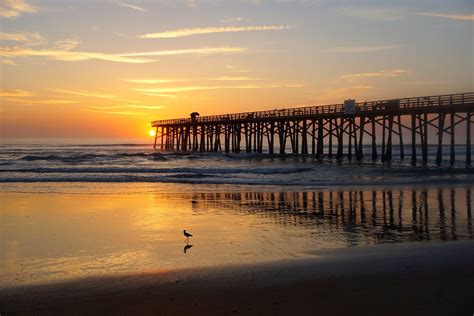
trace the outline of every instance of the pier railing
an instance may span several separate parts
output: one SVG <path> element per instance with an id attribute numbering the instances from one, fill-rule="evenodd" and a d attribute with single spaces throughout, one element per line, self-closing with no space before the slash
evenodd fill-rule
<path id="1" fill-rule="evenodd" d="M 351 113 L 345 113 L 344 108 L 344 104 L 338 104 L 298 107 L 294 108 L 269 110 L 228 114 L 196 117 L 193 121 L 191 118 L 184 118 L 161 120 L 157 120 L 152 122 L 153 127 L 169 125 L 180 125 L 194 123 L 203 123 L 222 122 L 237 121 L 259 119 L 284 118 L 292 117 L 296 118 L 303 117 L 326 114 L 353 114 L 351 115 L 371 114 L 383 111 L 396 111 L 423 108 L 446 108 L 474 103 L 474 92 L 465 93 L 407 98 L 360 102 L 356 103 L 355 112 Z"/>

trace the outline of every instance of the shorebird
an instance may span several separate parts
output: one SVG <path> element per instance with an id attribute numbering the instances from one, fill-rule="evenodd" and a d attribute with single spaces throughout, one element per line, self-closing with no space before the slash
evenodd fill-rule
<path id="1" fill-rule="evenodd" d="M 187 232 L 185 231 L 187 230 L 183 230 L 183 233 L 186 238 L 185 242 L 186 241 L 187 241 L 190 239 L 188 238 L 193 236 L 193 235 Z"/>

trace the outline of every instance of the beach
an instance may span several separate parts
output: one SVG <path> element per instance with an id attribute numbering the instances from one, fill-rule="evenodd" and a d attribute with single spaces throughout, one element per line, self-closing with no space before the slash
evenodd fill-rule
<path id="1" fill-rule="evenodd" d="M 306 315 L 323 314 L 342 315 L 348 313 L 358 315 L 401 315 L 469 315 L 474 308 L 472 286 L 474 279 L 474 244 L 471 240 L 461 242 L 419 243 L 384 246 L 373 246 L 315 253 L 315 258 L 281 263 L 229 266 L 219 268 L 191 269 L 172 271 L 148 271 L 134 274 L 86 278 L 50 284 L 5 289 L 0 291 L 2 315 L 37 315 L 62 314 L 78 315 L 108 314 L 175 315 L 183 313 L 198 315 L 216 314 L 227 315 L 235 314 L 254 315 Z"/>

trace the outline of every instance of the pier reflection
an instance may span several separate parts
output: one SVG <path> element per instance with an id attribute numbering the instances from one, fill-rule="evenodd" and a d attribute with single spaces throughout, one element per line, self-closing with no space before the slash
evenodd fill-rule
<path id="1" fill-rule="evenodd" d="M 414 241 L 473 239 L 472 206 L 472 196 L 471 189 L 461 188 L 423 188 L 425 189 L 401 190 L 386 189 L 376 190 L 328 190 L 301 192 L 226 192 L 194 193 L 192 207 L 195 212 L 212 209 L 224 210 L 267 218 L 279 225 L 313 229 L 317 230 L 314 237 L 318 238 L 317 232 L 345 234 L 348 245 L 376 243 Z"/>

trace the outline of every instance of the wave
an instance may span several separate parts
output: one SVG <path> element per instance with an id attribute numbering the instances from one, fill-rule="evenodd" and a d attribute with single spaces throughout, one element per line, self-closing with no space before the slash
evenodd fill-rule
<path id="1" fill-rule="evenodd" d="M 181 158 L 188 159 L 208 159 L 212 157 L 216 157 L 216 155 L 210 154 L 202 154 L 174 152 L 172 153 L 150 152 L 119 152 L 121 153 L 99 154 L 93 154 L 89 153 L 85 154 L 50 154 L 46 155 L 36 154 L 31 154 L 20 157 L 19 160 L 32 162 L 37 161 L 59 161 L 67 163 L 82 162 L 101 160 L 111 160 L 125 158 L 142 158 L 155 161 L 166 161 L 170 159 L 177 159 Z M 219 157 L 230 157 L 232 156 L 220 155 L 219 153 Z"/>
<path id="2" fill-rule="evenodd" d="M 375 169 L 370 172 L 377 174 L 385 175 L 410 176 L 422 177 L 423 176 L 446 175 L 470 175 L 474 174 L 474 168 L 464 167 L 429 167 L 419 166 L 421 167 L 403 168 L 405 169 L 397 168 L 391 168 Z"/>
<path id="3" fill-rule="evenodd" d="M 117 167 L 99 168 L 100 167 L 84 168 L 71 168 L 67 167 L 53 168 L 31 168 L 9 169 L 0 169 L 0 173 L 29 173 L 48 174 L 53 173 L 74 174 L 120 174 L 124 173 L 145 174 L 162 174 L 173 173 L 190 175 L 191 174 L 210 174 L 214 175 L 225 174 L 259 174 L 263 175 L 280 174 L 291 174 L 311 171 L 314 169 L 310 167 L 299 167 L 293 166 L 284 167 L 274 166 L 276 167 L 252 168 L 192 168 L 188 167 L 154 168 L 126 167 L 128 168 Z"/>
<path id="4" fill-rule="evenodd" d="M 97 158 L 101 158 L 106 157 L 109 155 L 99 154 L 83 154 L 79 155 L 64 156 L 54 155 L 27 155 L 20 158 L 20 160 L 31 161 L 54 161 L 71 162 L 78 161 L 91 160 Z"/>
<path id="5" fill-rule="evenodd" d="M 217 177 L 213 177 L 201 174 L 191 177 L 180 177 L 179 175 L 151 177 L 147 176 L 122 175 L 114 177 L 90 176 L 76 176 L 43 178 L 33 177 L 21 177 L 9 179 L 0 179 L 0 183 L 99 183 L 168 183 L 191 184 L 220 185 L 249 185 L 286 186 L 293 187 L 298 186 L 323 188 L 325 187 L 348 186 L 389 186 L 404 185 L 437 185 L 444 184 L 449 185 L 470 184 L 474 184 L 474 179 L 453 178 L 423 179 L 411 179 L 408 181 L 404 179 L 384 179 L 372 180 L 356 179 L 340 180 L 314 179 L 310 180 L 290 179 L 285 179 L 281 178 L 273 179 L 262 178 L 258 179 L 229 178 Z"/>

